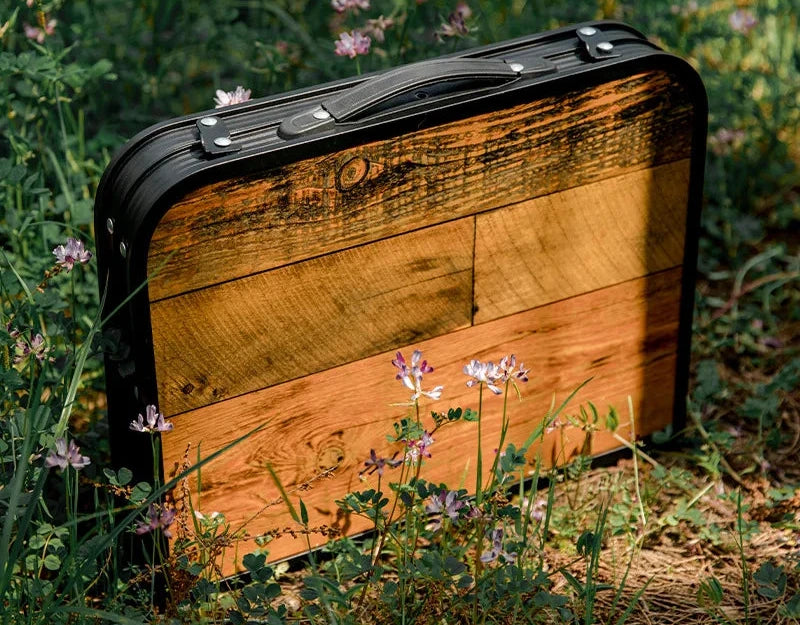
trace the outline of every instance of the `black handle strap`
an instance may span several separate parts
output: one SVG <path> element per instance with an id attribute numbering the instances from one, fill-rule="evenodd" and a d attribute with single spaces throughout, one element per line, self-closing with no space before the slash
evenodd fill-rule
<path id="1" fill-rule="evenodd" d="M 465 84 L 466 89 L 475 88 L 473 82 L 498 81 L 509 82 L 526 75 L 556 72 L 556 65 L 544 59 L 526 59 L 525 65 L 511 60 L 458 58 L 432 60 L 408 65 L 367 80 L 354 87 L 323 101 L 319 106 L 284 120 L 278 130 L 279 136 L 287 139 L 326 129 L 368 113 L 372 109 L 399 95 L 412 92 L 427 86 L 459 81 Z"/>

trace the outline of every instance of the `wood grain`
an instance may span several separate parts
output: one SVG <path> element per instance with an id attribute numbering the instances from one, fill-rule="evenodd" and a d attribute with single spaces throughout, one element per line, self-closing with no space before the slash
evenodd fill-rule
<path id="1" fill-rule="evenodd" d="M 153 301 L 375 240 L 645 168 L 686 158 L 690 153 L 693 106 L 688 92 L 667 73 L 649 72 L 428 129 L 283 166 L 260 174 L 206 185 L 187 195 L 168 211 L 153 234 L 148 263 L 151 272 L 166 263 L 148 286 Z"/>
<path id="2" fill-rule="evenodd" d="M 475 272 L 475 322 L 479 323 L 679 265 L 683 260 L 690 160 L 681 161 L 635 172 L 524 202 L 514 206 L 478 215 L 476 230 Z"/>
<path id="3" fill-rule="evenodd" d="M 412 342 L 441 335 L 474 322 L 479 323 L 679 265 L 682 260 L 688 184 L 688 160 L 642 170 L 477 215 L 410 233 L 156 302 L 151 307 L 160 407 L 167 416 L 270 386 Z"/>
<path id="4" fill-rule="evenodd" d="M 388 456 L 397 448 L 385 442 L 393 422 L 404 416 L 407 409 L 390 404 L 408 400 L 408 390 L 395 380 L 390 351 L 173 417 L 175 429 L 162 438 L 166 471 L 181 461 L 187 446 L 191 446 L 190 457 L 206 456 L 265 421 L 266 428 L 203 468 L 201 493 L 197 493 L 197 480 L 191 480 L 195 508 L 205 513 L 223 511 L 234 528 L 246 523 L 251 536 L 287 527 L 295 529 L 283 504 L 271 504 L 279 495 L 264 469 L 268 462 L 275 467 L 286 489 L 297 489 L 320 472 L 336 467 L 334 477 L 317 481 L 300 494 L 308 508 L 311 526 L 331 525 L 351 534 L 368 528 L 364 521 L 338 515 L 334 501 L 349 491 L 376 484 L 374 475 L 363 485 L 358 476 L 371 447 Z M 643 435 L 671 423 L 681 275 L 681 268 L 672 269 L 427 340 L 407 348 L 420 347 L 436 370 L 425 377 L 423 388 L 445 384 L 443 399 L 425 406 L 423 415 L 452 406 L 477 408 L 477 392 L 466 387 L 462 367 L 470 357 L 496 360 L 510 352 L 531 366 L 531 381 L 523 389 L 523 402 L 511 401 L 509 442 L 521 443 L 544 415 L 555 392 L 559 402 L 586 379 L 594 377 L 569 407 L 574 415 L 580 402 L 591 400 L 603 410 L 609 405 L 618 406 L 624 419 L 627 395 L 632 396 L 637 418 L 637 431 Z M 476 424 L 465 423 L 448 426 L 436 433 L 431 458 L 423 469 L 423 478 L 474 489 Z M 483 453 L 487 467 L 497 443 L 502 401 L 491 396 L 485 401 Z M 275 560 L 305 551 L 305 541 L 285 534 L 270 544 L 270 559 Z M 618 446 L 608 434 L 597 435 L 592 451 L 595 455 Z M 561 451 L 550 437 L 538 452 L 546 463 Z M 567 452 L 583 444 L 581 434 L 572 431 L 567 438 Z M 231 574 L 236 567 L 231 550 L 224 570 Z M 240 557 L 254 547 L 247 540 L 239 548 Z M 312 545 L 324 544 L 322 536 L 312 535 Z"/>
<path id="5" fill-rule="evenodd" d="M 415 341 L 440 335 L 470 325 L 472 302 L 472 256 L 474 229 L 472 219 L 464 219 L 362 246 L 154 303 L 150 308 L 161 411 L 169 415 L 313 373 Z"/>

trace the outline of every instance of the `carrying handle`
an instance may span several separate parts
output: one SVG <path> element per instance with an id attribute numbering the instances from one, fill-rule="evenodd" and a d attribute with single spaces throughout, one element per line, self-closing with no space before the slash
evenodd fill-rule
<path id="1" fill-rule="evenodd" d="M 541 58 L 526 58 L 524 63 L 511 60 L 463 58 L 450 58 L 427 61 L 408 65 L 367 80 L 354 87 L 327 99 L 315 108 L 296 115 L 283 121 L 277 131 L 280 137 L 287 139 L 326 129 L 364 114 L 397 96 L 432 85 L 458 81 L 466 81 L 465 90 L 474 88 L 473 82 L 498 81 L 510 82 L 526 75 L 556 72 L 556 66 L 551 62 Z"/>

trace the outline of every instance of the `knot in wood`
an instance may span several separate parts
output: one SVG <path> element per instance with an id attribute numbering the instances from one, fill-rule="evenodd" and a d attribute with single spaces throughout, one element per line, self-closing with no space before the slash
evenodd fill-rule
<path id="1" fill-rule="evenodd" d="M 345 162 L 339 169 L 337 173 L 336 180 L 337 188 L 341 191 L 346 191 L 352 188 L 364 180 L 368 173 L 370 166 L 369 161 L 361 157 L 354 157 Z"/>

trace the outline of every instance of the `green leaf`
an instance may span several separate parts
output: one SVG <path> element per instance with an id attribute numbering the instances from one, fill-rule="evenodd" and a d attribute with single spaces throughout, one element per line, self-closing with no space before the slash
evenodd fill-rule
<path id="1" fill-rule="evenodd" d="M 785 605 L 781 607 L 780 611 L 784 617 L 785 616 L 795 618 L 800 618 L 800 593 L 795 593 L 789 600 Z"/>
<path id="2" fill-rule="evenodd" d="M 445 570 L 451 575 L 457 575 L 465 571 L 467 566 L 461 562 L 457 559 L 451 556 L 447 556 L 445 559 L 444 566 Z"/>
<path id="3" fill-rule="evenodd" d="M 754 574 L 753 578 L 756 584 L 756 591 L 763 597 L 770 600 L 777 599 L 783 596 L 786 588 L 787 578 L 786 574 L 781 566 L 775 566 L 770 562 L 764 562 Z"/>
<path id="4" fill-rule="evenodd" d="M 19 183 L 25 176 L 27 172 L 25 165 L 21 164 L 17 164 L 11 168 L 5 179 L 6 182 L 12 185 Z"/>
<path id="5" fill-rule="evenodd" d="M 44 559 L 44 566 L 49 570 L 54 571 L 59 569 L 61 565 L 61 561 L 59 557 L 54 554 L 48 554 Z"/>
<path id="6" fill-rule="evenodd" d="M 133 476 L 132 471 L 124 467 L 123 467 L 118 470 L 117 476 L 118 484 L 122 486 L 127 485 L 131 480 Z"/>
<path id="7" fill-rule="evenodd" d="M 697 364 L 697 380 L 694 391 L 695 400 L 701 403 L 708 401 L 721 391 L 722 385 L 719 375 L 717 362 L 712 359 L 706 359 Z"/>
<path id="8" fill-rule="evenodd" d="M 138 482 L 134 487 L 131 494 L 131 500 L 134 502 L 139 502 L 143 501 L 148 498 L 152 489 L 151 484 L 144 482 Z"/>
<path id="9" fill-rule="evenodd" d="M 301 521 L 303 525 L 308 525 L 309 519 L 307 509 L 302 499 L 299 499 L 300 515 Z"/>

